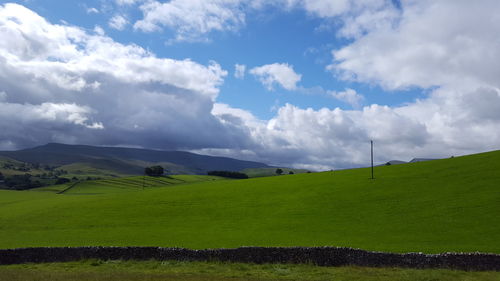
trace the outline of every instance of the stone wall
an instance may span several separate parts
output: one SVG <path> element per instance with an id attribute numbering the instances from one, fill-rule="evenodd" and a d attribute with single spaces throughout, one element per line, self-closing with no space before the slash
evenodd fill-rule
<path id="1" fill-rule="evenodd" d="M 208 261 L 243 262 L 248 263 L 310 263 L 322 266 L 339 266 L 350 265 L 374 267 L 436 268 L 442 268 L 479 271 L 484 270 L 500 271 L 500 255 L 496 254 L 470 253 L 449 253 L 430 255 L 418 253 L 399 254 L 393 253 L 373 252 L 348 248 L 324 247 L 293 247 L 289 248 L 267 247 L 245 247 L 233 249 L 220 249 L 194 250 L 178 248 L 139 247 L 48 247 L 46 248 L 25 248 L 0 250 L 0 265 L 27 263 L 58 262 L 74 261 L 86 259 L 117 260 L 151 260 Z"/>

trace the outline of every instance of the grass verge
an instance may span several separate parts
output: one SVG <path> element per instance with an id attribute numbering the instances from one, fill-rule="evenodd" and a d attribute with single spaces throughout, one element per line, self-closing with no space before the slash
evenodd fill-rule
<path id="1" fill-rule="evenodd" d="M 234 281 L 267 280 L 339 280 L 389 281 L 393 280 L 404 281 L 445 280 L 453 281 L 468 280 L 487 281 L 500 280 L 500 272 L 470 272 L 450 270 L 425 270 L 390 268 L 336 267 L 321 267 L 310 265 L 268 264 L 259 265 L 253 264 L 201 262 L 154 261 L 112 261 L 86 260 L 86 261 L 62 263 L 31 264 L 0 266 L 0 280 L 18 281 L 47 280 L 57 281 L 106 280 L 183 280 L 187 281 L 210 280 L 230 280 Z"/>

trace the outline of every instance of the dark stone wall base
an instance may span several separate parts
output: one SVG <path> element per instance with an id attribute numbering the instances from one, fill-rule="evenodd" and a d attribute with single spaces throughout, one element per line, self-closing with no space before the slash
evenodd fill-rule
<path id="1" fill-rule="evenodd" d="M 42 263 L 75 261 L 87 259 L 116 260 L 167 260 L 190 261 L 215 261 L 253 263 L 292 263 L 296 264 L 309 263 L 321 266 L 343 266 L 350 265 L 372 267 L 397 267 L 427 269 L 425 268 L 441 268 L 474 271 L 500 271 L 500 255 L 496 254 L 472 253 L 454 253 L 432 254 L 410 253 L 405 254 L 374 252 L 349 248 L 325 247 L 245 247 L 233 249 L 218 249 L 196 250 L 177 248 L 145 247 L 46 247 L 42 248 L 25 248 L 0 250 L 0 265 L 28 263 Z"/>

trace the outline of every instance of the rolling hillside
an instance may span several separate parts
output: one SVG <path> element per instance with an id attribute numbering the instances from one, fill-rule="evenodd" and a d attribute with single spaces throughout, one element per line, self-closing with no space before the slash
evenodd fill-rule
<path id="1" fill-rule="evenodd" d="M 218 170 L 239 171 L 248 168 L 263 168 L 268 167 L 266 164 L 249 161 L 245 161 L 224 157 L 215 157 L 180 151 L 167 151 L 113 147 L 99 147 L 80 145 L 69 145 L 52 143 L 46 145 L 24 150 L 14 151 L 0 151 L 0 156 L 2 156 L 24 162 L 45 164 L 53 166 L 58 166 L 75 174 L 102 174 L 129 175 L 139 175 L 143 173 L 144 167 L 152 165 L 159 164 L 163 166 L 173 174 L 206 174 L 207 171 L 214 170 Z"/>
<path id="2" fill-rule="evenodd" d="M 0 191 L 0 248 L 39 246 L 71 246 L 94 245 L 125 246 L 170 246 L 194 248 L 253 246 L 344 246 L 382 251 L 405 252 L 419 251 L 430 253 L 453 251 L 500 253 L 500 151 L 401 165 L 375 167 L 375 180 L 369 180 L 369 168 L 240 180 L 210 181 L 167 186 L 129 192 L 73 196 L 50 192 L 16 191 Z"/>
<path id="3" fill-rule="evenodd" d="M 248 168 L 241 171 L 242 172 L 246 174 L 250 177 L 260 177 L 277 176 L 276 171 L 277 167 L 273 167 L 269 168 Z M 298 174 L 310 172 L 310 171 L 303 169 L 282 168 L 279 168 L 283 170 L 283 175 L 287 175 L 291 172 L 294 174 Z"/>
<path id="4" fill-rule="evenodd" d="M 140 176 L 98 180 L 84 181 L 77 183 L 71 183 L 60 186 L 52 186 L 33 189 L 30 191 L 51 191 L 66 195 L 90 195 L 115 193 L 130 192 L 144 190 L 154 188 L 186 184 L 209 181 L 222 180 L 227 180 L 224 178 L 201 175 L 175 175 L 177 176 L 161 177 Z"/>

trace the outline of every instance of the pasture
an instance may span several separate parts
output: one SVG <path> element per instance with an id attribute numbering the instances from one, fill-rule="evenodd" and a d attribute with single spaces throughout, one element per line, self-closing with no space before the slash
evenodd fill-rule
<path id="1" fill-rule="evenodd" d="M 141 177 L 118 179 L 114 184 L 106 181 L 85 182 L 66 193 L 27 191 L 0 191 L 0 248 L 55 246 L 150 246 L 183 247 L 195 249 L 248 246 L 344 246 L 376 251 L 437 253 L 450 251 L 459 252 L 483 252 L 500 253 L 500 188 L 500 151 L 441 160 L 375 168 L 375 180 L 369 179 L 369 169 L 356 169 L 330 172 L 290 175 L 242 180 L 214 180 L 208 177 L 196 176 L 174 177 L 178 180 L 185 179 L 183 184 L 162 183 L 143 189 L 136 184 Z M 202 177 L 205 181 L 189 180 L 193 177 Z"/>
<path id="2" fill-rule="evenodd" d="M 110 261 L 89 260 L 78 262 L 0 266 L 0 280 L 13 281 L 49 280 L 54 281 L 74 281 L 93 280 L 98 281 L 119 280 L 123 281 L 136 280 L 164 281 L 169 280 L 196 281 L 206 280 L 229 281 L 241 281 L 294 280 L 317 281 L 335 280 L 342 281 L 352 280 L 375 281 L 426 281 L 431 280 L 454 281 L 492 281 L 500 279 L 497 272 L 470 272 L 450 270 L 425 270 L 390 268 L 335 267 L 321 267 L 310 265 L 265 264 L 261 265 L 233 263 L 195 262 L 163 261 L 146 261 L 142 262 L 130 261 Z"/>

